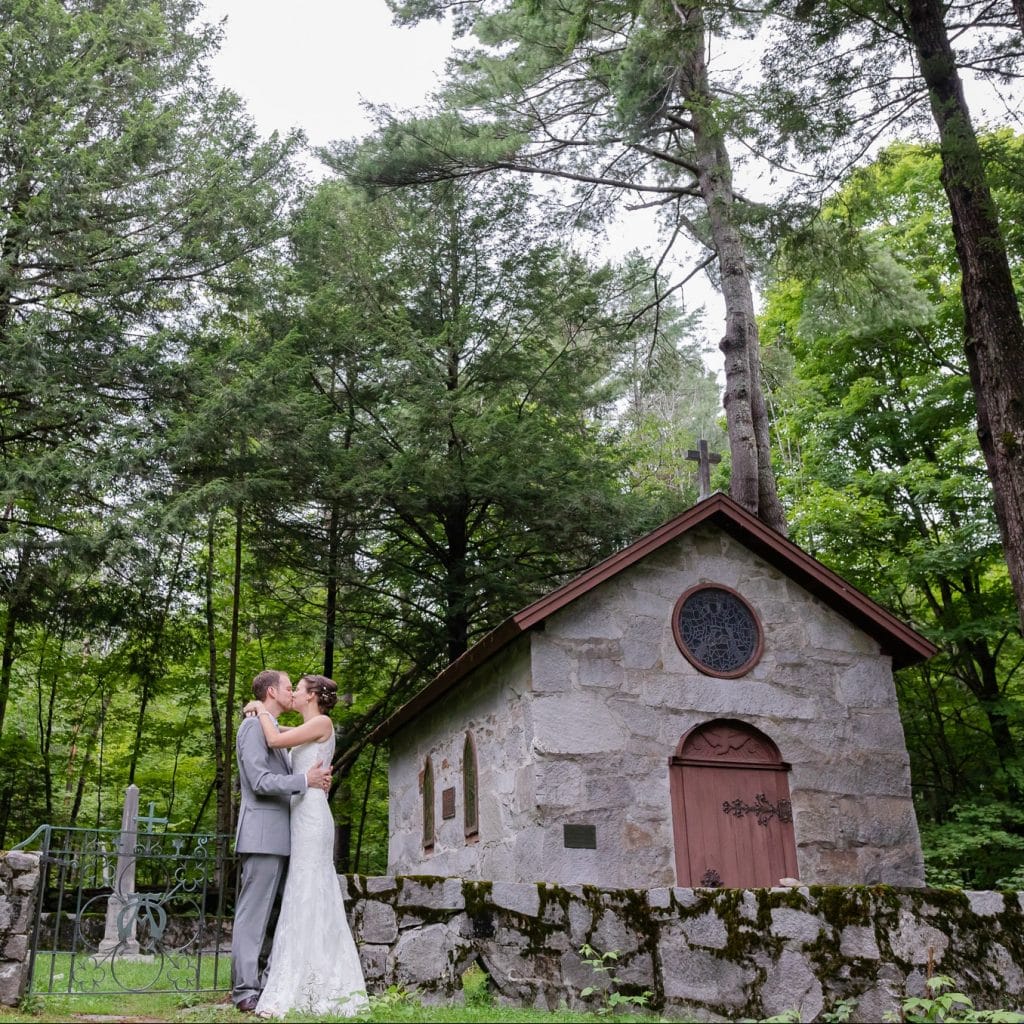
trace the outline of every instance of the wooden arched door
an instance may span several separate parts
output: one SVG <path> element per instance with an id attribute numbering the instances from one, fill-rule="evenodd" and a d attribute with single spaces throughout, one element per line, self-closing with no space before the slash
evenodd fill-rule
<path id="1" fill-rule="evenodd" d="M 789 765 L 782 761 L 777 747 L 767 736 L 743 722 L 719 719 L 694 728 L 683 737 L 670 763 L 670 782 L 677 877 L 680 886 L 760 887 L 777 885 L 782 877 L 796 877 L 798 873 L 788 778 Z"/>

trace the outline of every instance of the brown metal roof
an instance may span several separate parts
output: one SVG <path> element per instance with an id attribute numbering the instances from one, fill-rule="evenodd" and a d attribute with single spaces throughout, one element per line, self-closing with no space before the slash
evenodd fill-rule
<path id="1" fill-rule="evenodd" d="M 505 620 L 441 672 L 419 693 L 376 728 L 371 738 L 378 741 L 393 734 L 514 640 L 592 589 L 699 525 L 715 524 L 879 642 L 883 652 L 892 657 L 894 668 L 902 668 L 930 658 L 938 651 L 935 645 L 797 546 L 761 522 L 725 494 L 719 491 Z"/>

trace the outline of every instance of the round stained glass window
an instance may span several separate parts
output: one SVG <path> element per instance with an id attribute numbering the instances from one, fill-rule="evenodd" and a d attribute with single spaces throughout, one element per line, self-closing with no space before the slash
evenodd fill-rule
<path id="1" fill-rule="evenodd" d="M 761 656 L 763 642 L 760 625 L 752 608 L 738 593 L 727 588 L 713 585 L 700 585 L 689 590 L 677 601 L 673 615 L 673 631 L 680 650 L 693 665 L 705 674 L 722 677 L 738 677 L 751 669 Z"/>

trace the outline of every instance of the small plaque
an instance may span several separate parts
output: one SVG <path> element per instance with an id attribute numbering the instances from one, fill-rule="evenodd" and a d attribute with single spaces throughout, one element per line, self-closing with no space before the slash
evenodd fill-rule
<path id="1" fill-rule="evenodd" d="M 565 848 L 580 849 L 596 849 L 596 826 L 585 824 L 564 824 L 563 829 L 563 842 Z"/>
<path id="2" fill-rule="evenodd" d="M 450 787 L 442 790 L 442 819 L 449 819 L 454 818 L 456 813 L 455 798 L 455 787 Z"/>

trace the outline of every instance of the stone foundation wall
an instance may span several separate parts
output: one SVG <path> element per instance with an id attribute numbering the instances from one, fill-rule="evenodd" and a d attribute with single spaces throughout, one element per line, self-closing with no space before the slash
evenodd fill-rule
<path id="1" fill-rule="evenodd" d="M 39 878 L 39 854 L 14 851 L 0 854 L 0 1005 L 16 1005 L 24 994 L 28 979 L 28 952 Z"/>
<path id="2" fill-rule="evenodd" d="M 769 736 L 787 763 L 799 879 L 808 884 L 924 885 L 924 871 L 918 828 L 911 796 L 909 764 L 889 658 L 874 639 L 718 528 L 697 528 L 578 598 L 494 657 L 389 738 L 390 872 L 526 882 L 540 881 L 615 887 L 673 885 L 679 880 L 668 761 L 690 729 L 716 719 L 737 720 Z M 679 596 L 701 582 L 737 590 L 750 603 L 764 628 L 764 655 L 742 678 L 720 678 L 702 673 L 686 660 L 673 638 L 672 611 Z M 479 757 L 479 835 L 467 842 L 462 825 L 462 748 L 467 730 L 475 736 Z M 434 766 L 436 843 L 423 848 L 422 772 L 428 756 Z M 564 825 L 585 825 L 595 830 L 592 847 L 566 846 Z M 456 818 L 444 820 L 442 792 L 453 788 Z M 733 795 L 753 802 L 755 790 Z M 714 861 L 693 872 L 699 879 Z"/>
<path id="3" fill-rule="evenodd" d="M 650 992 L 650 1006 L 672 1016 L 698 1020 L 758 1019 L 795 1008 L 807 1022 L 846 998 L 856 999 L 854 1021 L 881 1021 L 906 995 L 921 995 L 929 972 L 946 974 L 982 1008 L 1024 1009 L 1024 893 L 961 892 L 883 887 L 812 887 L 748 890 L 662 888 L 639 890 L 469 880 L 428 876 L 384 877 L 340 876 L 370 992 L 398 985 L 431 1002 L 459 998 L 462 974 L 475 963 L 486 972 L 498 1003 L 596 1009 L 611 990 L 627 996 Z M 27 955 L 38 877 L 38 854 L 0 853 L 0 1004 L 16 1005 L 27 983 Z M 580 949 L 586 942 L 600 952 L 617 952 L 614 983 L 585 964 Z M 592 997 L 580 995 L 587 986 L 598 990 Z"/>
<path id="4" fill-rule="evenodd" d="M 506 882 L 484 882 L 426 876 L 374 877 L 346 877 L 347 903 L 371 992 L 393 985 L 417 990 L 425 1001 L 447 999 L 459 992 L 462 973 L 476 962 L 487 973 L 498 1002 L 556 1008 L 562 1001 L 574 1008 L 597 1008 L 610 988 L 626 996 L 650 991 L 650 1006 L 669 1014 L 697 1020 L 757 1019 L 794 1008 L 808 1022 L 846 997 L 857 1000 L 853 1021 L 879 1021 L 907 995 L 922 995 L 928 972 L 947 974 L 982 1008 L 1024 1009 L 1024 893 L 963 892 L 877 887 L 813 887 L 750 890 L 659 888 L 646 891 Z M 580 949 L 586 942 L 601 952 L 617 951 L 614 985 L 583 962 Z M 584 999 L 580 992 L 593 985 L 600 993 Z"/>

